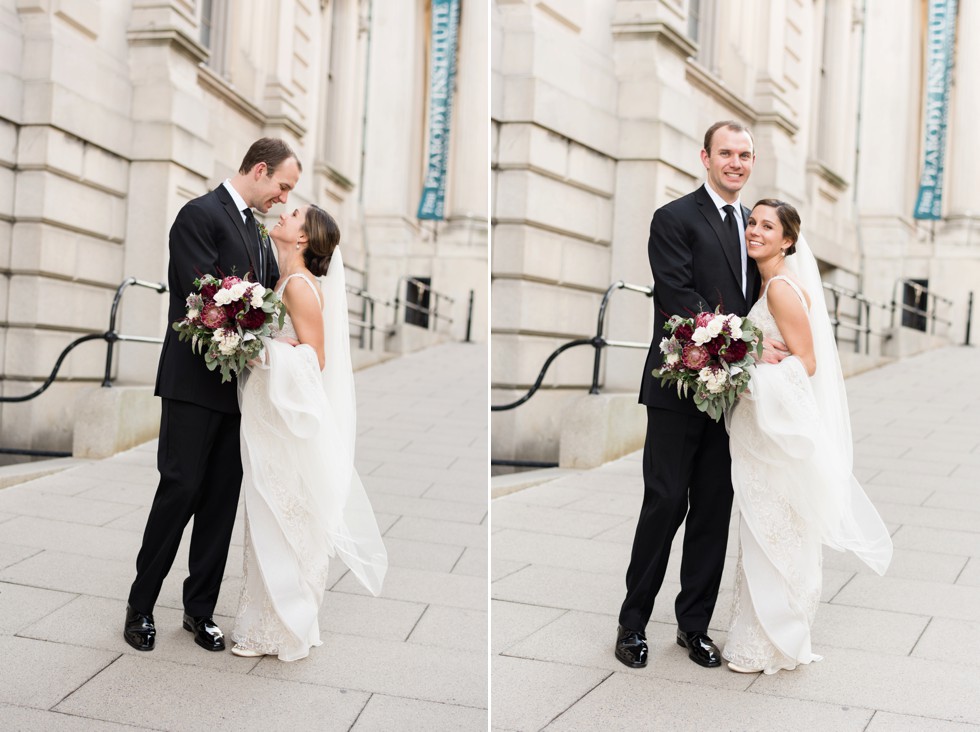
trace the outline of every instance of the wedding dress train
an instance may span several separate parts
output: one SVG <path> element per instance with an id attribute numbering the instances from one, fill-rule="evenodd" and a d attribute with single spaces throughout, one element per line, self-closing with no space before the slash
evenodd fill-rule
<path id="1" fill-rule="evenodd" d="M 330 557 L 338 555 L 372 594 L 379 594 L 387 566 L 387 556 L 370 503 L 353 464 L 355 428 L 353 384 L 347 330 L 347 310 L 342 260 L 337 249 L 319 289 L 308 279 L 297 274 L 316 291 L 324 312 L 326 366 L 321 373 L 314 349 L 267 340 L 264 363 L 252 368 L 239 387 L 245 516 L 244 577 L 232 640 L 243 649 L 289 661 L 305 657 L 312 646 L 321 645 L 318 617 L 326 586 Z M 288 313 L 281 334 L 296 338 Z"/>
<path id="2" fill-rule="evenodd" d="M 888 531 L 853 474 L 850 425 L 838 356 L 826 311 L 815 261 L 802 239 L 794 263 L 810 276 L 799 276 L 811 297 L 810 316 L 816 354 L 816 373 L 810 378 L 800 360 L 791 356 L 776 365 L 757 363 L 748 390 L 725 419 L 730 435 L 733 487 L 739 512 L 739 550 L 730 630 L 722 655 L 734 665 L 771 674 L 822 659 L 812 651 L 810 631 L 820 601 L 822 578 L 822 545 L 854 552 L 875 571 L 882 575 L 890 562 L 893 547 Z M 770 338 L 783 340 L 767 305 L 768 288 L 747 316 Z M 779 276 L 789 282 L 806 307 L 806 297 L 790 279 Z"/>

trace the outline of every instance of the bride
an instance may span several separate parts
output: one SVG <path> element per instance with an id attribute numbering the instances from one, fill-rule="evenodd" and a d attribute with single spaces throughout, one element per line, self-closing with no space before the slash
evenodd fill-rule
<path id="1" fill-rule="evenodd" d="M 854 476 L 851 431 L 842 373 L 816 261 L 800 234 L 800 217 L 791 205 L 771 198 L 758 201 L 748 221 L 746 236 L 748 255 L 756 261 L 762 280 L 761 296 L 747 316 L 760 327 L 765 337 L 784 341 L 792 355 L 778 364 L 756 364 L 748 390 L 726 417 L 732 461 L 732 483 L 740 515 L 739 548 L 730 632 L 722 654 L 732 671 L 773 673 L 822 659 L 812 652 L 810 631 L 821 595 L 823 543 L 837 550 L 851 550 L 880 575 L 890 564 L 892 545 L 890 534 Z"/>
<path id="2" fill-rule="evenodd" d="M 276 288 L 288 311 L 279 338 L 266 340 L 261 359 L 239 383 L 243 476 L 242 489 L 245 505 L 244 577 L 232 639 L 237 643 L 231 652 L 239 656 L 277 655 L 280 660 L 291 661 L 307 657 L 310 647 L 321 645 L 318 616 L 326 586 L 329 558 L 338 555 L 373 595 L 379 594 L 387 566 L 387 557 L 371 506 L 354 466 L 355 404 L 348 335 L 345 277 L 336 221 L 322 209 L 312 205 L 282 215 L 270 234 L 277 250 L 281 278 Z"/>

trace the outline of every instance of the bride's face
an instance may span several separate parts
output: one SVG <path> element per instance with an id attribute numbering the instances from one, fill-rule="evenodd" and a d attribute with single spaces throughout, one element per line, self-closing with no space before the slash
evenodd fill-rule
<path id="1" fill-rule="evenodd" d="M 784 236 L 783 229 L 775 208 L 760 205 L 753 209 L 749 217 L 746 232 L 747 255 L 758 261 L 764 261 L 776 256 L 781 256 L 781 251 L 790 247 L 793 242 Z"/>
<path id="2" fill-rule="evenodd" d="M 270 236 L 277 244 L 292 245 L 299 242 L 301 238 L 305 239 L 303 228 L 308 207 L 304 206 L 280 214 L 278 221 L 270 231 Z"/>

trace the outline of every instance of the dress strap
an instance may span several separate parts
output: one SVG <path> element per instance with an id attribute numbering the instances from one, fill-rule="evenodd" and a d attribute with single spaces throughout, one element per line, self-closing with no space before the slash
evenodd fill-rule
<path id="1" fill-rule="evenodd" d="M 319 288 L 304 275 L 300 272 L 295 272 L 295 273 L 288 275 L 284 280 L 278 291 L 278 293 L 281 297 L 289 280 L 295 277 L 298 277 L 308 284 L 313 291 L 317 299 L 318 303 L 322 308 L 322 302 Z"/>
<path id="2" fill-rule="evenodd" d="M 809 312 L 809 306 L 807 302 L 807 299 L 802 290 L 793 280 L 783 275 L 775 275 L 767 282 L 763 297 L 765 297 L 772 282 L 776 280 L 782 280 L 787 282 L 796 293 L 800 299 L 806 311 Z"/>

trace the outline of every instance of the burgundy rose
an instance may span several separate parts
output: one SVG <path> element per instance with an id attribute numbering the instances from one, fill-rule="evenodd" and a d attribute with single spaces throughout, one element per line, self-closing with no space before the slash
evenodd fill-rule
<path id="1" fill-rule="evenodd" d="M 723 336 L 719 335 L 705 343 L 704 346 L 710 355 L 717 356 L 724 346 L 725 344 L 725 339 Z"/>
<path id="2" fill-rule="evenodd" d="M 266 318 L 266 313 L 262 310 L 258 308 L 252 308 L 247 311 L 242 313 L 238 316 L 239 321 L 244 328 L 254 330 L 261 328 L 265 322 Z"/>
<path id="3" fill-rule="evenodd" d="M 215 329 L 224 324 L 227 320 L 227 316 L 222 307 L 217 305 L 212 302 L 208 302 L 204 307 L 201 316 L 201 320 L 204 325 L 211 329 Z"/>
<path id="4" fill-rule="evenodd" d="M 229 319 L 234 319 L 239 313 L 243 311 L 245 307 L 245 303 L 241 299 L 232 301 L 223 307 L 226 314 Z"/>
<path id="5" fill-rule="evenodd" d="M 744 358 L 748 350 L 747 344 L 741 340 L 733 340 L 725 350 L 720 354 L 722 359 L 729 363 L 737 362 Z"/>
<path id="6" fill-rule="evenodd" d="M 683 347 L 682 358 L 683 362 L 686 367 L 693 370 L 699 370 L 705 367 L 710 359 L 708 351 L 704 348 L 693 343 L 689 343 Z"/>
<path id="7" fill-rule="evenodd" d="M 690 342 L 693 336 L 693 328 L 687 324 L 682 324 L 675 330 L 674 335 L 677 340 L 684 342 Z"/>

